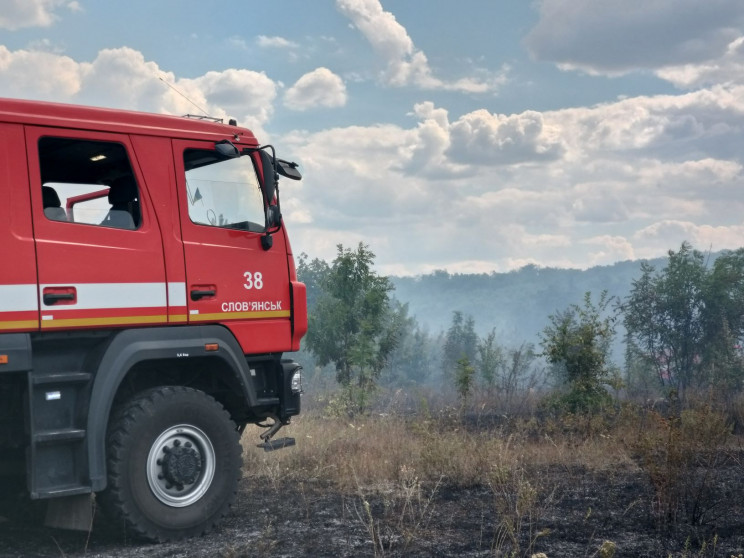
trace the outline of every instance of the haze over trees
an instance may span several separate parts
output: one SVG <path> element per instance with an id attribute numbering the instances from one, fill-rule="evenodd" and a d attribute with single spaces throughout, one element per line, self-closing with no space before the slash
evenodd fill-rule
<path id="1" fill-rule="evenodd" d="M 378 388 L 428 388 L 465 399 L 475 391 L 507 402 L 528 391 L 553 392 L 552 402 L 568 412 L 591 412 L 611 401 L 610 392 L 650 398 L 667 396 L 672 389 L 682 398 L 689 389 L 714 388 L 731 393 L 740 391 L 744 377 L 744 249 L 713 255 L 700 253 L 685 242 L 677 251 L 669 250 L 668 258 L 645 262 L 626 262 L 584 271 L 545 269 L 529 266 L 507 274 L 456 275 L 440 272 L 417 278 L 383 278 L 374 271 L 374 253 L 362 243 L 354 251 L 339 245 L 336 259 L 331 264 L 302 255 L 297 273 L 307 285 L 311 324 L 304 347 L 321 371 L 326 364 L 335 368 L 335 379 L 342 392 L 341 409 L 353 415 L 369 407 Z"/>

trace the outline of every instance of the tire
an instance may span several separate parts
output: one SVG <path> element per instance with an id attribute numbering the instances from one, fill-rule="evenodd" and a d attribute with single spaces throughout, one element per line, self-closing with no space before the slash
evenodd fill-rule
<path id="1" fill-rule="evenodd" d="M 115 517 L 123 519 L 130 531 L 144 539 L 161 542 L 177 540 L 202 534 L 215 527 L 227 513 L 236 496 L 242 465 L 242 452 L 236 427 L 223 407 L 210 396 L 200 391 L 179 386 L 154 388 L 136 395 L 115 412 L 109 424 L 107 439 L 107 458 L 108 484 L 101 496 L 103 509 Z"/>

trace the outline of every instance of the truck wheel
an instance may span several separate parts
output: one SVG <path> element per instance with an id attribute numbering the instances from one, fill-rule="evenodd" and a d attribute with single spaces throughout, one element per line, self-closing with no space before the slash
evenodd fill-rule
<path id="1" fill-rule="evenodd" d="M 120 407 L 111 419 L 107 439 L 108 487 L 101 495 L 104 508 L 123 519 L 132 532 L 151 541 L 169 541 L 202 534 L 214 526 L 224 517 L 235 498 L 242 465 L 242 452 L 236 427 L 223 407 L 210 396 L 200 391 L 183 387 L 159 387 L 140 393 Z"/>

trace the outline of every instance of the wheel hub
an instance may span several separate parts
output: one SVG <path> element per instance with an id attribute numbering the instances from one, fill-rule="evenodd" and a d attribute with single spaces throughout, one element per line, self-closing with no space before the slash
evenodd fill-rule
<path id="1" fill-rule="evenodd" d="M 174 485 L 181 490 L 187 485 L 193 484 L 198 478 L 202 470 L 202 461 L 200 456 L 189 441 L 182 445 L 179 440 L 175 440 L 172 447 L 164 446 L 163 451 L 165 457 L 158 462 L 162 467 L 162 475 L 170 484 Z"/>
<path id="2" fill-rule="evenodd" d="M 211 442 L 204 432 L 195 426 L 182 424 L 166 429 L 152 444 L 147 463 L 147 480 L 154 496 L 164 504 L 174 507 L 183 507 L 194 504 L 208 491 L 214 477 L 216 459 L 214 449 Z"/>

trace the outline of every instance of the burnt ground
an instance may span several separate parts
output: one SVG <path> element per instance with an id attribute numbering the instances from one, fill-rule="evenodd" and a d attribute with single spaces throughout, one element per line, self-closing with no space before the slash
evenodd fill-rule
<path id="1" fill-rule="evenodd" d="M 677 518 L 662 523 L 654 512 L 654 491 L 647 477 L 640 470 L 616 470 L 591 473 L 579 467 L 534 472 L 532 486 L 541 486 L 540 496 L 532 504 L 519 503 L 531 513 L 504 515 L 499 511 L 510 496 L 498 502 L 490 486 L 457 487 L 444 484 L 422 489 L 422 498 L 397 498 L 383 491 L 366 494 L 367 508 L 359 494 L 341 492 L 329 485 L 318 482 L 265 484 L 249 476 L 242 480 L 237 504 L 218 530 L 202 537 L 178 543 L 150 544 L 130 539 L 121 528 L 98 513 L 91 533 L 56 530 L 41 526 L 42 511 L 27 504 L 3 510 L 0 525 L 0 557 L 174 557 L 207 556 L 235 557 L 250 556 L 285 557 L 432 556 L 498 556 L 510 548 L 507 537 L 498 539 L 499 526 L 507 525 L 510 516 L 521 526 L 518 556 L 542 552 L 549 558 L 612 556 L 598 551 L 606 539 L 616 544 L 614 557 L 716 556 L 726 558 L 744 551 L 744 481 L 740 459 L 722 462 L 710 478 L 716 482 L 692 499 L 698 510 L 680 508 Z M 544 531 L 531 548 L 528 543 L 531 527 L 533 534 Z M 690 516 L 696 515 L 699 525 L 690 525 Z M 370 533 L 375 532 L 376 547 Z"/>

